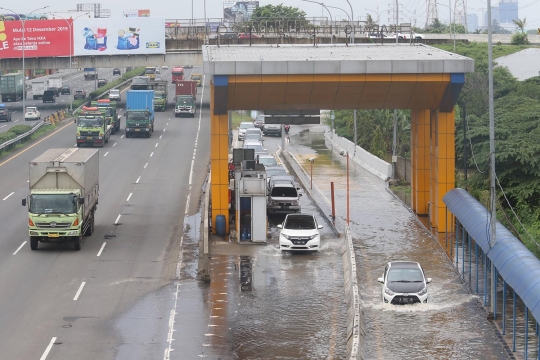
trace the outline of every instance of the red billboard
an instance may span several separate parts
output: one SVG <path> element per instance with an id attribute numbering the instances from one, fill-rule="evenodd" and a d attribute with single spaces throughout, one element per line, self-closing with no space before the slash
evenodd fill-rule
<path id="1" fill-rule="evenodd" d="M 62 56 L 69 56 L 73 51 L 73 47 L 69 43 L 73 41 L 71 35 L 72 23 L 71 19 L 59 19 L 55 20 L 30 20 L 24 21 L 24 58 L 39 57 Z M 0 58 L 22 58 L 23 42 L 23 36 L 22 21 L 0 21 Z"/>

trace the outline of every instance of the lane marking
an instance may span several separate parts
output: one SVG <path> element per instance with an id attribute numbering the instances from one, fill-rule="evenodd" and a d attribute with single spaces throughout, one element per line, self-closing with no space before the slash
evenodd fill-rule
<path id="1" fill-rule="evenodd" d="M 157 148 L 157 147 L 159 143 L 156 143 L 155 147 Z"/>
<path id="2" fill-rule="evenodd" d="M 126 201 L 129 202 L 130 199 L 132 195 L 132 193 L 130 193 L 129 196 L 128 196 Z"/>
<path id="3" fill-rule="evenodd" d="M 163 135 L 160 135 L 160 139 L 162 139 Z M 157 144 L 156 145 L 157 147 Z"/>
<path id="4" fill-rule="evenodd" d="M 136 181 L 136 183 L 139 183 L 141 176 L 139 176 Z"/>
<path id="5" fill-rule="evenodd" d="M 41 357 L 40 360 L 45 360 L 47 357 L 49 353 L 52 348 L 52 347 L 56 341 L 57 337 L 53 337 L 50 342 L 45 351 Z"/>
<path id="6" fill-rule="evenodd" d="M 150 157 L 152 157 L 154 153 L 152 152 L 150 155 Z"/>
<path id="7" fill-rule="evenodd" d="M 148 163 L 146 163 L 144 167 L 145 170 L 148 165 Z"/>
<path id="8" fill-rule="evenodd" d="M 1 166 L 5 164 L 29 150 L 54 135 L 65 128 L 73 124 L 74 123 L 70 122 L 57 130 L 53 132 L 49 135 L 23 150 L 22 151 L 1 163 L 0 162 L 0 166 Z"/>
<path id="9" fill-rule="evenodd" d="M 77 301 L 86 283 L 87 282 L 82 282 L 74 298 L 73 297 L 73 301 Z"/>
<path id="10" fill-rule="evenodd" d="M 12 192 L 3 199 L 4 201 L 14 194 L 14 192 Z"/>
<path id="11" fill-rule="evenodd" d="M 125 135 L 122 135 L 121 138 L 124 138 Z"/>
<path id="12" fill-rule="evenodd" d="M 113 147 L 116 146 L 117 143 L 115 143 L 114 142 Z"/>
<path id="13" fill-rule="evenodd" d="M 121 217 L 121 215 L 120 213 L 116 219 L 114 224 L 118 224 L 119 221 Z"/>
<path id="14" fill-rule="evenodd" d="M 108 155 L 107 154 L 110 152 L 106 152 L 104 155 L 104 157 Z"/>
<path id="15" fill-rule="evenodd" d="M 13 254 L 14 255 L 16 255 L 22 248 L 27 242 L 28 241 L 24 241 L 19 247 Z"/>
<path id="16" fill-rule="evenodd" d="M 100 256 L 106 245 L 106 242 L 104 242 L 99 251 L 97 254 L 98 258 Z"/>

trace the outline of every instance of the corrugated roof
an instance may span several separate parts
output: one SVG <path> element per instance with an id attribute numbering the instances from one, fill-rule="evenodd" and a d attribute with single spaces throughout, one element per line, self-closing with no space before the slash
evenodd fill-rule
<path id="1" fill-rule="evenodd" d="M 470 235 L 482 249 L 498 270 L 503 279 L 513 288 L 532 313 L 536 320 L 540 320 L 540 260 L 533 254 L 505 227 L 497 221 L 496 228 L 496 244 L 491 249 L 489 244 L 490 230 L 490 216 L 486 208 L 482 205 L 464 189 L 457 188 L 448 192 L 443 199 L 448 208 L 456 217 Z"/>

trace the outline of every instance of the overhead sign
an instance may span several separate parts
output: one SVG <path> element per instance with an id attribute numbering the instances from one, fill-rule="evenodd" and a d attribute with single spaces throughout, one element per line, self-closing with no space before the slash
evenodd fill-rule
<path id="1" fill-rule="evenodd" d="M 150 17 L 124 18 L 75 19 L 73 28 L 74 46 L 74 54 L 78 56 L 87 55 L 111 55 L 134 54 L 163 54 L 166 52 L 165 45 L 165 31 L 164 33 L 165 22 L 163 18 Z"/>
<path id="2" fill-rule="evenodd" d="M 70 28 L 72 20 L 63 20 L 28 20 L 24 22 L 24 42 L 23 39 L 23 30 L 21 21 L 0 21 L 0 58 L 22 58 L 24 44 L 24 57 L 69 56 L 71 47 L 69 45 L 72 40 Z"/>

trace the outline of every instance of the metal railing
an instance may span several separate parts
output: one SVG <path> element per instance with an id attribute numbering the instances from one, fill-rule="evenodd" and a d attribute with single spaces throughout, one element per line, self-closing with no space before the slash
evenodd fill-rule
<path id="1" fill-rule="evenodd" d="M 15 138 L 7 141 L 2 144 L 0 144 L 0 152 L 4 151 L 6 149 L 10 149 L 26 140 L 27 137 L 29 137 L 42 126 L 47 124 L 46 121 L 39 121 L 38 123 L 33 126 L 31 130 L 23 134 L 19 135 Z"/>

